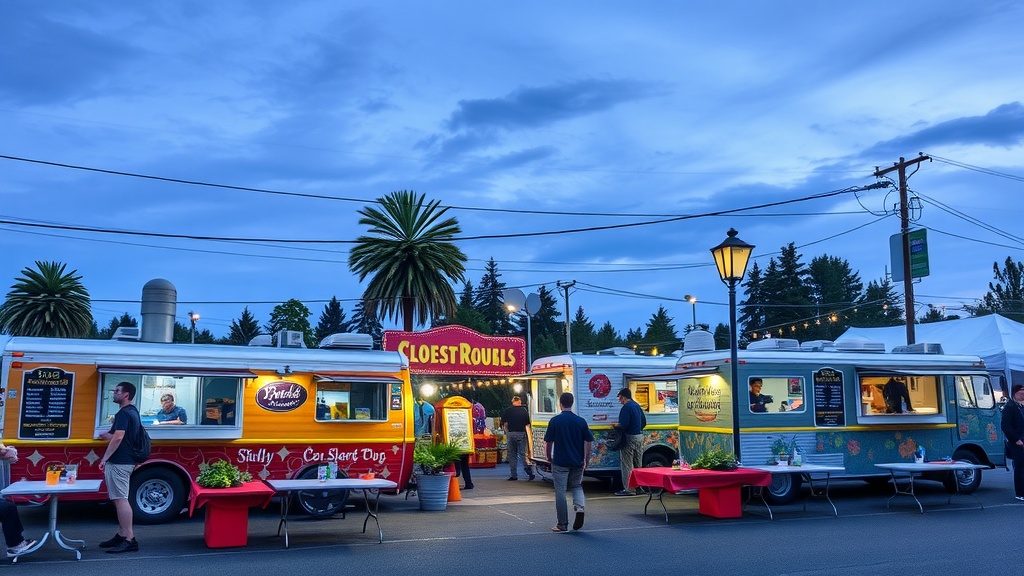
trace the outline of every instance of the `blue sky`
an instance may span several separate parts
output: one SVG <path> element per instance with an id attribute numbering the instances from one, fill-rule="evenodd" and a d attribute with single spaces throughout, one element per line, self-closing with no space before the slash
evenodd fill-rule
<path id="1" fill-rule="evenodd" d="M 275 303 L 298 297 L 318 316 L 325 300 L 337 295 L 348 312 L 364 289 L 347 269 L 347 243 L 293 244 L 174 239 L 23 226 L 34 224 L 223 238 L 352 240 L 363 232 L 355 210 L 392 190 L 413 189 L 454 208 L 466 237 L 564 230 L 660 220 L 792 200 L 875 182 L 874 169 L 923 152 L 932 155 L 909 180 L 924 205 L 914 225 L 928 228 L 931 275 L 915 285 L 917 313 L 942 305 L 951 314 L 985 294 L 995 261 L 1024 258 L 1019 231 L 1024 165 L 1024 6 L 1014 2 L 531 2 L 178 1 L 123 3 L 5 0 L 0 10 L 0 156 L 0 185 L 0 285 L 4 288 L 37 259 L 63 261 L 83 275 L 100 326 L 124 311 L 138 317 L 142 285 L 163 277 L 178 287 L 180 322 L 191 309 L 201 314 L 200 326 L 222 336 L 247 303 L 262 324 Z M 641 326 L 664 304 L 680 331 L 692 318 L 685 294 L 697 296 L 697 320 L 713 324 L 727 321 L 727 290 L 718 278 L 708 251 L 734 226 L 764 267 L 783 245 L 795 242 L 806 263 L 821 253 L 846 258 L 865 282 L 883 277 L 889 265 L 888 237 L 899 230 L 893 190 L 875 190 L 723 215 L 599 231 L 461 242 L 474 285 L 490 257 L 496 258 L 504 282 L 530 290 L 576 279 L 569 307 L 582 306 L 595 325 L 610 321 L 621 332 Z M 308 195 L 301 197 L 128 177 L 25 160 Z M 471 209 L 534 210 L 528 214 Z"/>

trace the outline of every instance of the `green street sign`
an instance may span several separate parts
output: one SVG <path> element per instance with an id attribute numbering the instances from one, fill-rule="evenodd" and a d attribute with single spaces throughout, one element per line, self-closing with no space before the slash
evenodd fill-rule
<path id="1" fill-rule="evenodd" d="M 921 278 L 930 275 L 927 244 L 927 229 L 918 229 L 908 232 L 910 247 L 910 264 L 911 278 Z M 903 269 L 902 234 L 894 234 L 889 238 L 890 250 L 890 257 L 892 269 L 892 280 L 896 282 L 904 281 Z"/>

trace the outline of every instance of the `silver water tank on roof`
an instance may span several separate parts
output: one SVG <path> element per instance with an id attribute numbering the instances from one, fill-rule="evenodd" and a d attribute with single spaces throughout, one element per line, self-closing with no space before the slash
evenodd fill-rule
<path id="1" fill-rule="evenodd" d="M 146 283 L 143 288 L 141 309 L 142 321 L 141 341 L 148 342 L 171 343 L 173 339 L 174 324 L 176 312 L 176 288 L 169 281 L 162 279 L 155 279 Z"/>

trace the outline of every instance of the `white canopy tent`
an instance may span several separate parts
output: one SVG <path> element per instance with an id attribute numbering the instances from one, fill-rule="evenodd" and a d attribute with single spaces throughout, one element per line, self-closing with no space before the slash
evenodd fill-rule
<path id="1" fill-rule="evenodd" d="M 992 376 L 995 389 L 1007 394 L 1012 383 L 1024 383 L 1024 325 L 999 315 L 984 316 L 915 325 L 915 335 L 917 343 L 940 343 L 946 354 L 965 354 L 978 356 L 985 361 L 986 367 Z M 901 325 L 890 327 L 866 328 L 850 327 L 839 339 L 859 337 L 884 343 L 887 350 L 906 344 L 906 327 Z"/>

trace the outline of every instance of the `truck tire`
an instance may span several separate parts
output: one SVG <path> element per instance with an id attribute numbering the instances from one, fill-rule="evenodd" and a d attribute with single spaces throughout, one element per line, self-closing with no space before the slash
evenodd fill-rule
<path id="1" fill-rule="evenodd" d="M 959 493 L 964 494 L 971 494 L 977 490 L 980 485 L 982 476 L 982 471 L 978 469 L 976 470 L 966 470 L 949 472 L 943 480 L 943 484 L 947 492 L 952 494 L 957 492 L 957 484 L 959 484 Z M 959 450 L 953 453 L 952 460 L 975 464 L 980 464 L 979 459 L 971 452 L 964 450 Z"/>
<path id="2" fill-rule="evenodd" d="M 649 450 L 642 455 L 642 467 L 646 468 L 655 467 L 668 467 L 671 463 L 669 458 L 663 454 L 655 450 Z"/>
<path id="3" fill-rule="evenodd" d="M 129 502 L 133 510 L 134 520 L 141 524 L 158 524 L 168 522 L 177 516 L 185 506 L 187 495 L 180 475 L 171 469 L 151 466 L 132 473 L 129 497 Z"/>
<path id="4" fill-rule="evenodd" d="M 345 489 L 313 489 L 309 490 L 296 491 L 294 496 L 301 509 L 309 515 L 318 518 L 324 518 L 332 516 L 345 508 L 349 491 Z M 302 472 L 298 478 L 302 479 L 313 479 L 317 477 L 317 467 L 311 467 Z M 344 474 L 339 469 L 339 475 Z"/>
<path id="5" fill-rule="evenodd" d="M 772 482 L 769 486 L 763 487 L 765 500 L 772 505 L 778 505 L 787 504 L 793 501 L 798 497 L 803 478 L 797 474 L 772 474 Z"/>

